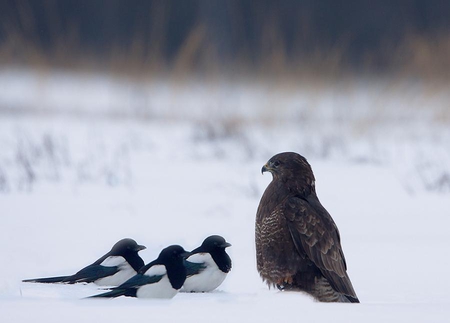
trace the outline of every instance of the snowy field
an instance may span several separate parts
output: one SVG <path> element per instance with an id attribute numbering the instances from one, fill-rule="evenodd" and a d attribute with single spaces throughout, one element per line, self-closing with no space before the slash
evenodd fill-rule
<path id="1" fill-rule="evenodd" d="M 288 121 L 278 118 L 274 124 L 243 122 L 229 125 L 225 122 L 171 119 L 162 115 L 140 121 L 135 118 L 95 118 L 85 113 L 74 116 L 39 113 L 1 114 L 0 119 L 0 204 L 1 208 L 0 251 L 3 259 L 0 271 L 0 311 L 3 322 L 76 322 L 145 320 L 151 322 L 286 322 L 448 322 L 450 315 L 450 288 L 448 248 L 450 244 L 449 195 L 450 133 L 444 124 L 428 124 L 433 117 L 409 118 L 406 124 L 379 123 L 365 132 L 356 132 L 354 126 L 327 117 L 326 106 L 335 97 L 331 95 L 319 100 L 324 107 L 321 120 L 316 116 Z M 339 227 L 350 278 L 362 304 L 324 304 L 315 302 L 305 294 L 270 290 L 262 283 L 256 270 L 254 243 L 254 221 L 259 199 L 272 177 L 260 173 L 261 167 L 272 155 L 282 151 L 296 151 L 308 158 L 316 175 L 318 196 Z M 108 251 L 117 240 L 129 236 L 148 248 L 140 253 L 146 263 L 154 259 L 162 248 L 170 244 L 181 244 L 187 249 L 194 249 L 210 234 L 221 234 L 233 245 L 228 251 L 233 261 L 233 270 L 216 292 L 204 294 L 179 294 L 172 300 L 140 300 L 128 298 L 109 300 L 85 300 L 81 299 L 99 292 L 95 285 L 45 285 L 21 283 L 21 279 L 74 273 Z M 1 94 L 2 111 L 17 108 L 12 84 L 0 77 L 0 84 L 9 84 L 9 96 Z M 247 96 L 241 92 L 241 104 L 255 105 L 254 90 Z M 42 100 L 51 112 L 55 101 L 47 95 Z M 67 96 L 74 96 L 66 79 Z M 105 80 L 99 80 L 90 87 L 105 85 Z M 30 102 L 24 95 L 21 104 L 26 107 Z M 244 120 L 257 113 L 251 108 Z M 164 96 L 159 96 L 162 104 L 168 104 Z M 203 101 L 190 98 L 190 104 Z M 368 93 L 361 92 L 361 103 Z"/>

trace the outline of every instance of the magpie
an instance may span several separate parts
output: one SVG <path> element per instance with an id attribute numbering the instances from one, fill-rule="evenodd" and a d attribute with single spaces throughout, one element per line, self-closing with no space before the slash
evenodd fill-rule
<path id="1" fill-rule="evenodd" d="M 140 268 L 144 266 L 144 262 L 138 254 L 140 250 L 147 249 L 142 245 L 138 245 L 135 240 L 126 238 L 119 241 L 114 245 L 110 251 L 93 263 L 77 272 L 76 274 L 68 276 L 64 276 L 44 278 L 29 279 L 23 280 L 23 282 L 44 283 L 65 283 L 69 284 L 80 283 L 89 283 L 93 282 L 98 285 L 103 286 L 117 286 L 123 283 L 136 274 Z"/>
<path id="2" fill-rule="evenodd" d="M 185 258 L 191 254 L 185 251 L 180 245 L 172 245 L 162 250 L 157 259 L 142 267 L 137 274 L 119 286 L 111 289 L 111 291 L 89 297 L 90 298 L 113 298 L 121 296 L 125 296 L 141 298 L 164 298 L 169 299 L 174 297 L 182 286 L 186 278 L 186 269 L 183 263 Z"/>
<path id="3" fill-rule="evenodd" d="M 230 256 L 226 253 L 225 248 L 232 246 L 222 237 L 217 235 L 213 235 L 206 238 L 203 242 L 201 246 L 193 250 L 191 256 L 186 259 L 185 264 L 187 271 L 187 278 L 184 284 L 182 291 L 187 292 L 209 292 L 217 288 L 225 279 L 232 266 Z"/>

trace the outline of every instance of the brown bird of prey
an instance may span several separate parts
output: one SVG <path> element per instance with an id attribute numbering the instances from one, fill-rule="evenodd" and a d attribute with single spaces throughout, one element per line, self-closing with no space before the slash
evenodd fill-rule
<path id="1" fill-rule="evenodd" d="M 269 171 L 273 175 L 273 179 L 262 196 L 257 212 L 255 233 L 257 264 L 257 268 L 263 280 L 270 286 L 276 286 L 282 290 L 294 290 L 306 292 L 320 302 L 345 302 L 360 303 L 348 275 L 346 263 L 342 249 L 338 228 L 330 215 L 320 202 L 316 194 L 315 185 L 315 178 L 310 165 L 304 157 L 291 151 L 274 155 L 262 168 L 262 173 Z"/>

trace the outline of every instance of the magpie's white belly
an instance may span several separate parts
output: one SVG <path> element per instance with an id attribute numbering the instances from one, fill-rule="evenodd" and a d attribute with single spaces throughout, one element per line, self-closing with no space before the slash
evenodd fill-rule
<path id="1" fill-rule="evenodd" d="M 139 288 L 136 295 L 139 298 L 163 298 L 168 299 L 172 298 L 176 295 L 178 291 L 172 287 L 168 278 L 166 274 L 159 282 L 151 284 L 146 285 Z"/>
<path id="2" fill-rule="evenodd" d="M 119 256 L 112 256 L 105 259 L 100 265 L 108 267 L 111 266 L 118 266 L 119 270 L 116 274 L 96 280 L 95 283 L 100 286 L 118 286 L 120 285 L 135 275 L 136 275 L 136 272 L 131 266 L 123 257 Z"/>
<path id="3" fill-rule="evenodd" d="M 186 280 L 181 291 L 186 292 L 209 292 L 217 288 L 225 279 L 227 274 L 220 270 L 212 258 L 209 253 L 199 253 L 201 254 L 196 254 L 188 258 L 188 261 L 193 262 L 201 263 L 202 261 L 207 267 L 200 273 L 186 278 Z"/>

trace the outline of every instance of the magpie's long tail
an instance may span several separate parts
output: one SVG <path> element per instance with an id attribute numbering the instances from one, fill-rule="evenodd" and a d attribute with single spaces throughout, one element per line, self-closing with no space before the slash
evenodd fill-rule
<path id="1" fill-rule="evenodd" d="M 70 279 L 68 279 L 72 276 L 61 276 L 57 277 L 39 278 L 32 279 L 28 279 L 22 280 L 22 282 L 41 283 L 60 283 L 62 282 L 67 283 L 71 283 Z"/>
<path id="2" fill-rule="evenodd" d="M 114 289 L 108 292 L 88 297 L 86 298 L 113 298 L 117 297 L 122 296 L 136 297 L 136 290 L 122 289 Z"/>

